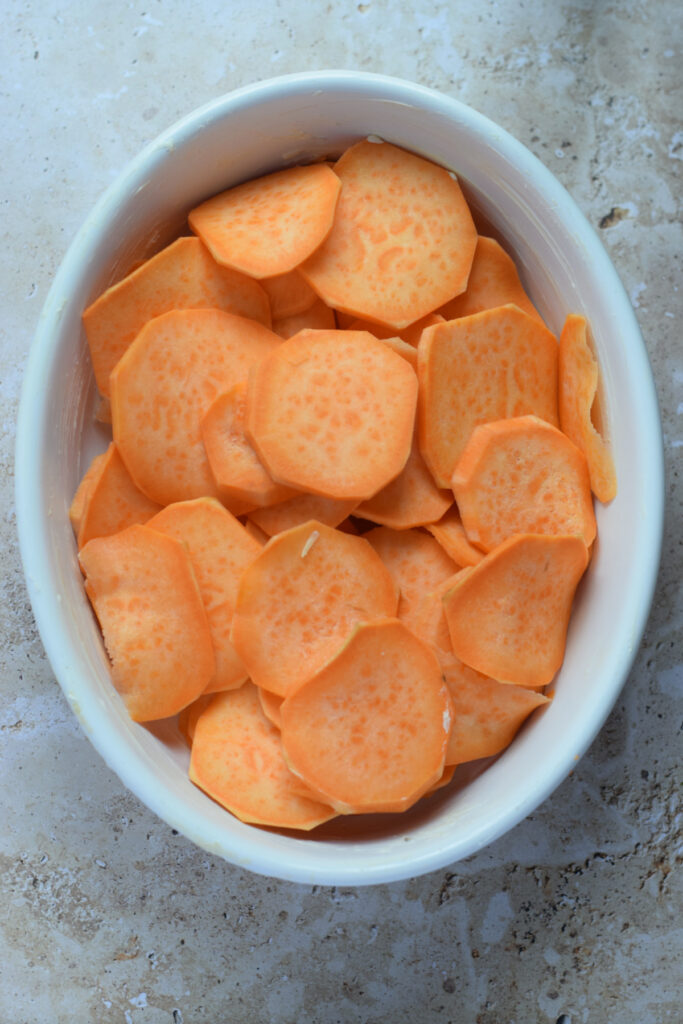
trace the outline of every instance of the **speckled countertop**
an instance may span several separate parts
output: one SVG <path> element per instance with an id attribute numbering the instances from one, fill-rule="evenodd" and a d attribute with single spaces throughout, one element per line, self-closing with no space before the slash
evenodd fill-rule
<path id="1" fill-rule="evenodd" d="M 4 0 L 0 81 L 1 193 L 0 454 L 1 466 L 0 795 L 0 1024 L 288 1024 L 307 1020 L 319 1024 L 535 1024 L 656 1024 L 682 1021 L 683 972 L 680 789 L 683 710 L 680 451 L 683 437 L 679 207 L 682 162 L 681 15 L 678 0 L 442 3 L 432 1 L 305 4 L 297 0 L 106 3 L 101 0 Z M 571 776 L 534 815 L 476 857 L 416 880 L 359 890 L 313 888 L 258 878 L 205 854 L 163 824 L 126 792 L 84 738 L 46 662 L 27 601 L 17 549 L 13 503 L 14 425 L 25 356 L 53 274 L 81 221 L 109 182 L 145 143 L 190 109 L 237 86 L 274 74 L 326 67 L 372 70 L 402 76 L 440 89 L 491 116 L 529 146 L 565 184 L 600 233 L 629 293 L 644 332 L 660 395 L 667 461 L 667 522 L 661 572 L 651 617 L 630 678 L 604 729 Z"/>

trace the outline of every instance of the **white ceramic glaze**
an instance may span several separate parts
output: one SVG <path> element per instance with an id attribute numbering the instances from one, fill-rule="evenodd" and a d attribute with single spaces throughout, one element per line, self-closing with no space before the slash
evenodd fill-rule
<path id="1" fill-rule="evenodd" d="M 620 692 L 639 644 L 652 597 L 660 553 L 664 492 L 661 435 L 655 391 L 645 348 L 627 296 L 595 233 L 557 180 L 524 146 L 474 110 L 420 86 L 380 76 L 336 71 L 300 74 L 263 82 L 219 98 L 176 124 L 135 158 L 91 212 L 64 259 L 42 311 L 25 375 L 16 446 L 17 509 L 22 558 L 36 620 L 53 670 L 90 740 L 126 786 L 158 815 L 202 847 L 252 871 L 304 883 L 363 884 L 389 881 L 441 868 L 484 847 L 534 810 L 561 782 L 593 740 Z M 474 206 L 493 226 L 514 254 L 533 299 L 557 333 L 567 312 L 582 312 L 590 321 L 604 378 L 604 395 L 620 490 L 612 505 L 598 508 L 599 541 L 589 573 L 580 586 L 554 702 L 527 724 L 510 748 L 483 772 L 475 772 L 401 816 L 336 820 L 314 837 L 286 835 L 242 825 L 186 780 L 187 752 L 172 725 L 147 728 L 131 723 L 110 682 L 99 632 L 84 594 L 67 512 L 76 485 L 91 456 L 106 445 L 106 433 L 93 422 L 95 389 L 79 315 L 90 300 L 137 258 L 155 251 L 181 228 L 187 211 L 198 201 L 234 183 L 290 163 L 339 153 L 347 144 L 370 133 L 434 159 L 458 173 Z"/>

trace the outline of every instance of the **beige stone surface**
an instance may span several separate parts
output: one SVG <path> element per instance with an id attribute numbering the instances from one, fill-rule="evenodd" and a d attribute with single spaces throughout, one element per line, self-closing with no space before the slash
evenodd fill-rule
<path id="1" fill-rule="evenodd" d="M 0 1024 L 223 1024 L 409 1024 L 534 1024 L 656 1024 L 681 1021 L 683 946 L 681 931 L 681 741 L 683 717 L 681 649 L 681 396 L 680 173 L 683 156 L 680 5 L 674 0 L 443 3 L 427 0 L 313 4 L 295 0 L 108 3 L 4 0 L 0 73 L 1 200 L 0 463 L 2 467 L 0 681 Z M 668 468 L 666 537 L 654 608 L 634 668 L 609 721 L 575 771 L 535 814 L 477 856 L 422 878 L 368 889 L 312 888 L 255 877 L 192 847 L 125 791 L 85 739 L 45 659 L 28 604 L 18 555 L 13 504 L 13 441 L 23 364 L 49 283 L 74 233 L 103 189 L 142 146 L 181 115 L 233 87 L 280 73 L 328 67 L 381 71 L 436 87 L 488 114 L 530 147 L 569 189 L 599 233 L 623 280 L 640 321 L 659 389 Z"/>

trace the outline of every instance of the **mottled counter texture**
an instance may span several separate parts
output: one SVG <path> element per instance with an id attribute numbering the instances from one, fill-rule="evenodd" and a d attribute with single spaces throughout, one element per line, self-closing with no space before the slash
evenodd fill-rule
<path id="1" fill-rule="evenodd" d="M 201 1024 L 477 1022 L 481 1024 L 655 1024 L 682 1019 L 680 740 L 683 719 L 681 649 L 681 308 L 678 261 L 682 243 L 676 203 L 683 150 L 680 116 L 681 18 L 678 0 L 472 3 L 330 3 L 324 8 L 293 0 L 221 3 L 142 0 L 136 4 L 4 0 L 0 110 L 3 151 L 0 354 L 2 489 L 1 798 L 0 1023 Z M 494 118 L 530 147 L 566 185 L 602 236 L 636 308 L 658 383 L 666 447 L 668 517 L 661 574 L 650 621 L 630 679 L 604 730 L 571 776 L 535 814 L 481 854 L 427 877 L 368 890 L 311 888 L 254 877 L 195 849 L 126 793 L 85 740 L 47 665 L 27 601 L 16 544 L 12 486 L 14 423 L 25 356 L 51 278 L 80 222 L 108 183 L 140 147 L 183 113 L 236 86 L 278 73 L 326 67 L 368 69 L 402 76 L 443 90 Z"/>

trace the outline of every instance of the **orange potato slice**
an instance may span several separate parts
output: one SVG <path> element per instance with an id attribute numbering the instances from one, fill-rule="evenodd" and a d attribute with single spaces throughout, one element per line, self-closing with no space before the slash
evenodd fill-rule
<path id="1" fill-rule="evenodd" d="M 262 278 L 259 283 L 269 297 L 271 316 L 274 321 L 301 313 L 312 306 L 317 299 L 317 295 L 299 272 L 295 269 L 286 273 L 268 278 Z"/>
<path id="2" fill-rule="evenodd" d="M 112 534 L 136 523 L 144 524 L 160 510 L 161 506 L 152 501 L 135 486 L 115 445 L 112 441 L 98 465 L 96 477 L 92 479 L 84 503 L 78 533 L 78 548 L 82 547 L 93 538 Z"/>
<path id="3" fill-rule="evenodd" d="M 543 320 L 528 296 L 522 284 L 514 261 L 495 239 L 479 235 L 466 290 L 445 304 L 438 312 L 447 320 L 451 320 L 508 304 L 513 304 L 543 325 Z"/>
<path id="4" fill-rule="evenodd" d="M 316 297 L 315 302 L 302 312 L 278 319 L 273 321 L 273 331 L 285 340 L 296 335 L 303 330 L 336 330 L 335 312 L 321 300 Z"/>
<path id="5" fill-rule="evenodd" d="M 441 545 L 455 563 L 463 567 L 477 564 L 484 557 L 484 553 L 470 543 L 465 531 L 457 506 L 453 505 L 437 523 L 427 524 L 426 528 Z"/>
<path id="6" fill-rule="evenodd" d="M 301 493 L 278 504 L 254 510 L 250 513 L 250 519 L 263 533 L 270 537 L 313 520 L 321 522 L 327 526 L 335 528 L 341 525 L 357 506 L 356 500 L 338 500 L 326 498 L 311 494 Z"/>

